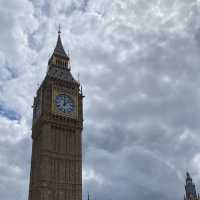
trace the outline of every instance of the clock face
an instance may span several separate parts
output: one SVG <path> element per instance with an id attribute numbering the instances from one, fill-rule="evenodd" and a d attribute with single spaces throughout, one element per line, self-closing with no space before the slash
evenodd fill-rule
<path id="1" fill-rule="evenodd" d="M 75 106 L 74 102 L 72 98 L 64 94 L 60 94 L 56 96 L 55 97 L 55 101 L 56 107 L 59 112 L 68 113 L 73 113 L 75 110 Z"/>

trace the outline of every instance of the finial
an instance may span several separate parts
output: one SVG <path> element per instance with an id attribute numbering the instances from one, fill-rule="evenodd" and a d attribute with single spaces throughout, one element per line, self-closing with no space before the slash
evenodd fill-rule
<path id="1" fill-rule="evenodd" d="M 59 23 L 58 29 L 58 33 L 60 36 L 61 32 L 61 25 Z"/>

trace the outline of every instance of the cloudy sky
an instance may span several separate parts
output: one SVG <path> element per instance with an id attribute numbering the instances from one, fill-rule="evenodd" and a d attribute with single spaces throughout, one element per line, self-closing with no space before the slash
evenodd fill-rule
<path id="1" fill-rule="evenodd" d="M 31 153 L 31 127 L 33 98 L 38 87 L 46 73 L 48 59 L 52 52 L 57 40 L 57 29 L 59 22 L 62 26 L 62 40 L 66 50 L 70 51 L 72 70 L 75 77 L 80 73 L 80 79 L 84 89 L 84 120 L 83 145 L 84 161 L 83 171 L 84 199 L 86 199 L 86 192 L 90 191 L 92 199 L 105 200 L 137 199 L 142 200 L 183 200 L 185 172 L 189 170 L 200 190 L 200 0 L 78 0 L 0 0 L 0 137 L 0 199 L 5 200 L 26 200 L 28 193 L 29 176 Z"/>

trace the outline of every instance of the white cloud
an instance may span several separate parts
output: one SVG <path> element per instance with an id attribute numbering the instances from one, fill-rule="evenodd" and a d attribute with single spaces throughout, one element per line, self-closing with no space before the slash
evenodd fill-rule
<path id="1" fill-rule="evenodd" d="M 28 169 L 30 162 L 30 133 L 32 114 L 31 107 L 37 86 L 45 76 L 47 61 L 56 41 L 56 32 L 58 24 L 62 24 L 62 37 L 65 49 L 70 51 L 73 73 L 81 72 L 81 79 L 86 97 L 84 101 L 85 120 L 84 143 L 84 172 L 85 188 L 90 188 L 99 199 L 121 198 L 132 199 L 133 196 L 139 199 L 162 199 L 181 198 L 183 194 L 183 174 L 188 167 L 194 174 L 198 174 L 199 132 L 200 106 L 199 102 L 200 68 L 199 46 L 200 42 L 199 31 L 200 26 L 199 19 L 199 2 L 194 0 L 151 0 L 99 1 L 83 0 L 55 1 L 35 0 L 29 1 L 23 0 L 4 1 L 0 0 L 0 23 L 1 27 L 0 44 L 0 109 L 4 109 L 0 117 L 0 140 L 2 150 L 0 154 L 0 158 L 5 159 L 8 167 L 0 167 L 0 179 L 3 184 L 8 185 L 12 182 L 13 189 L 18 184 L 12 180 L 17 178 L 20 173 L 22 189 L 14 191 L 8 195 L 5 190 L 0 186 L 0 196 L 4 196 L 6 200 L 13 199 L 16 193 L 27 193 Z M 16 177 L 11 180 L 1 179 L 5 174 L 6 169 Z M 18 120 L 7 117 L 6 112 L 12 112 L 20 116 Z M 26 149 L 27 153 L 17 151 L 21 144 Z M 105 187 L 108 182 L 112 182 L 112 187 Z M 167 189 L 174 191 L 169 194 Z M 26 197 L 19 196 L 19 200 Z M 129 154 L 124 150 L 129 149 Z"/>
<path id="2" fill-rule="evenodd" d="M 23 118 L 19 121 L 14 120 L 10 120 L 5 117 L 0 116 L 0 142 L 17 142 L 25 137 L 27 137 L 27 134 L 30 134 L 30 130 L 27 125 L 24 118 Z"/>

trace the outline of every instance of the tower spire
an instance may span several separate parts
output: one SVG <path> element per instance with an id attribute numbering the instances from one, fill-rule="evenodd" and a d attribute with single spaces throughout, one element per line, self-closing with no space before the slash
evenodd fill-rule
<path id="1" fill-rule="evenodd" d="M 68 82 L 74 83 L 78 85 L 80 85 L 80 83 L 74 79 L 74 78 L 71 73 L 71 69 L 70 62 L 69 54 L 66 53 L 63 47 L 61 39 L 61 27 L 59 24 L 58 31 L 58 36 L 56 46 L 48 62 L 48 68 L 47 72 L 48 76 L 61 80 L 64 80 Z"/>
<path id="2" fill-rule="evenodd" d="M 69 58 L 64 49 L 62 44 L 61 35 L 61 25 L 59 25 L 58 30 L 58 37 L 55 49 L 54 50 L 53 54 L 56 56 L 69 60 Z"/>
<path id="3" fill-rule="evenodd" d="M 59 23 L 58 29 L 58 33 L 60 36 L 61 32 L 61 25 Z"/>

